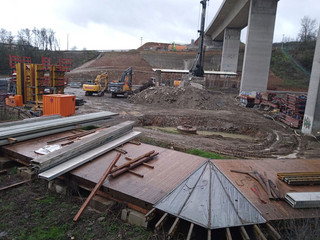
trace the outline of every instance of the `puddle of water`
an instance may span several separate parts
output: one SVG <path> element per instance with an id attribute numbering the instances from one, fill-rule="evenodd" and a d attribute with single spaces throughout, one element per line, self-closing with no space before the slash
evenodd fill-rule
<path id="1" fill-rule="evenodd" d="M 247 135 L 237 134 L 221 132 L 205 131 L 198 131 L 196 132 L 200 135 L 208 136 L 213 135 L 219 135 L 223 137 L 225 137 L 237 139 L 251 140 L 255 140 L 255 138 Z"/>
<path id="2" fill-rule="evenodd" d="M 224 137 L 236 139 L 251 140 L 256 140 L 254 139 L 256 138 L 245 135 L 239 134 L 226 133 L 224 132 L 204 131 L 197 131 L 198 136 L 199 135 L 206 136 L 218 135 Z M 172 127 L 165 127 L 149 126 L 145 126 L 145 128 L 154 129 L 169 133 L 180 134 L 182 134 L 176 128 Z"/>

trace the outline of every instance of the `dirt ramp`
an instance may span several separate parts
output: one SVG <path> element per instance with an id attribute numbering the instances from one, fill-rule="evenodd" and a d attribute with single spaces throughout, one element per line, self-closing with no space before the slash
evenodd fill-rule
<path id="1" fill-rule="evenodd" d="M 162 86 L 160 87 L 152 87 L 145 90 L 135 95 L 130 97 L 129 101 L 133 103 L 140 104 L 147 104 L 157 106 L 164 108 L 186 108 L 190 109 L 211 110 L 215 110 L 228 109 L 230 104 L 230 99 L 223 94 L 219 92 L 215 92 L 207 90 L 203 90 L 188 86 L 184 88 Z"/>

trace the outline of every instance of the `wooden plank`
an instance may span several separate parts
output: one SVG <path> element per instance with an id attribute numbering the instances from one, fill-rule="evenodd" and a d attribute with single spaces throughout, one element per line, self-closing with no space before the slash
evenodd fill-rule
<path id="1" fill-rule="evenodd" d="M 267 240 L 267 239 L 262 232 L 259 227 L 255 224 L 254 226 L 253 224 L 254 229 L 256 233 L 260 238 L 262 240 Z"/>
<path id="2" fill-rule="evenodd" d="M 241 235 L 244 240 L 250 240 L 250 238 L 245 229 L 243 226 L 240 226 L 240 231 Z"/>
<path id="3" fill-rule="evenodd" d="M 128 132 L 132 129 L 134 122 L 132 121 L 127 121 L 114 126 L 113 126 L 98 133 L 92 136 L 86 138 L 73 144 L 60 149 L 43 156 L 37 158 L 32 160 L 31 163 L 32 168 L 36 169 L 40 172 L 55 166 L 70 159 L 80 155 L 100 146 L 115 139 Z"/>
<path id="4" fill-rule="evenodd" d="M 281 239 L 281 235 L 275 230 L 271 224 L 267 223 L 266 224 L 266 225 L 270 232 L 273 237 L 278 240 Z"/>
<path id="5" fill-rule="evenodd" d="M 226 228 L 226 240 L 232 240 L 232 236 L 231 233 L 230 228 Z"/>
<path id="6" fill-rule="evenodd" d="M 152 208 L 145 216 L 147 221 L 149 221 L 154 218 L 156 210 L 156 208 Z"/>
<path id="7" fill-rule="evenodd" d="M 169 231 L 168 232 L 168 239 L 174 238 L 173 237 L 175 232 L 178 226 L 180 219 L 177 217 L 174 222 Z"/>
<path id="8" fill-rule="evenodd" d="M 189 229 L 188 234 L 186 240 L 190 240 L 191 239 L 194 226 L 194 223 L 191 223 Z"/>
<path id="9" fill-rule="evenodd" d="M 91 150 L 81 155 L 60 164 L 39 174 L 38 176 L 47 180 L 51 180 L 84 164 L 110 151 L 116 147 L 121 145 L 130 140 L 135 138 L 140 135 L 140 132 L 133 131 L 133 132 L 127 134 L 115 140 L 105 144 L 101 146 Z"/>
<path id="10" fill-rule="evenodd" d="M 73 219 L 73 221 L 77 221 L 86 207 L 94 196 L 101 186 L 107 177 L 118 160 L 122 154 L 118 153 L 103 175 L 100 180 L 96 185 L 92 191 L 91 192 L 89 196 L 83 204 L 76 215 Z"/>
<path id="11" fill-rule="evenodd" d="M 168 217 L 168 213 L 164 213 L 164 214 L 156 224 L 155 227 L 155 228 L 158 232 L 163 225 L 167 219 Z"/>

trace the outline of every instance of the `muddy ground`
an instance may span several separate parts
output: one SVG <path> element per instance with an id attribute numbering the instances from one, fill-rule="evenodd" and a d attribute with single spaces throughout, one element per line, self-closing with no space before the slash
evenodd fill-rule
<path id="1" fill-rule="evenodd" d="M 109 111 L 119 113 L 114 119 L 114 123 L 126 120 L 134 120 L 136 124 L 136 130 L 143 132 L 143 138 L 163 143 L 173 149 L 182 150 L 195 148 L 220 154 L 228 157 L 243 158 L 310 158 L 319 156 L 319 142 L 312 138 L 302 137 L 300 131 L 292 129 L 282 123 L 264 117 L 273 114 L 254 108 L 241 107 L 236 93 L 228 93 L 217 91 L 200 90 L 190 87 L 180 89 L 172 87 L 153 87 L 128 98 L 112 98 L 109 93 L 101 97 L 95 96 L 85 96 L 81 88 L 67 88 L 66 93 L 74 94 L 87 102 L 77 108 L 76 113 L 78 114 L 102 111 Z M 173 130 L 184 123 L 196 127 L 199 134 L 182 134 Z"/>

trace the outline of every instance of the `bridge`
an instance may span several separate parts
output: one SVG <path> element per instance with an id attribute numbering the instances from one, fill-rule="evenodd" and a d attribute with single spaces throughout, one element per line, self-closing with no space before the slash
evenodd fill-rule
<path id="1" fill-rule="evenodd" d="M 267 89 L 269 74 L 271 55 L 278 0 L 224 0 L 219 9 L 216 15 L 205 31 L 205 35 L 209 37 L 214 41 L 218 41 L 223 42 L 223 46 L 221 62 L 221 71 L 232 72 L 237 72 L 241 30 L 247 26 L 247 33 L 240 88 L 240 92 L 265 92 Z M 308 97 L 302 131 L 307 134 L 320 134 L 320 28 L 319 31 L 310 82 L 309 86 Z"/>

